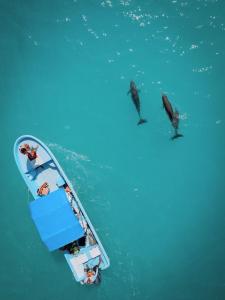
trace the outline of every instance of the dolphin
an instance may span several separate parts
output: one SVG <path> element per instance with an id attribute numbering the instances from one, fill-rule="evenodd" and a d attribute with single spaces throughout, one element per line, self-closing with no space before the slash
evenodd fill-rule
<path id="1" fill-rule="evenodd" d="M 167 96 L 166 95 L 162 95 L 163 106 L 165 109 L 168 116 L 175 131 L 174 135 L 171 139 L 173 140 L 180 137 L 183 137 L 183 135 L 178 133 L 179 123 L 179 114 L 178 110 L 175 109 L 175 113 L 173 110 L 171 103 L 169 101 Z"/>
<path id="2" fill-rule="evenodd" d="M 140 121 L 136 124 L 139 125 L 147 122 L 147 120 L 142 118 L 141 116 L 140 107 L 140 101 L 138 93 L 138 89 L 137 89 L 134 81 L 130 81 L 130 88 L 127 94 L 131 93 L 131 96 L 134 104 L 138 113 Z"/>

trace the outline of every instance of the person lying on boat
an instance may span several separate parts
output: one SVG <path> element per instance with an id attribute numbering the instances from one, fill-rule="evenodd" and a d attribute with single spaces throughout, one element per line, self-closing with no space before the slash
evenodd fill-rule
<path id="1" fill-rule="evenodd" d="M 93 245 L 97 244 L 97 243 L 94 237 L 92 232 L 91 231 L 89 227 L 88 226 L 86 231 L 87 237 L 87 242 L 89 245 Z"/>
<path id="2" fill-rule="evenodd" d="M 84 230 L 86 233 L 88 226 L 88 225 L 82 213 L 80 212 L 79 211 L 78 218 L 79 222 L 81 226 Z"/>
<path id="3" fill-rule="evenodd" d="M 80 223 L 80 224 L 86 233 L 87 227 L 87 223 L 77 204 L 75 201 L 73 201 L 74 198 L 71 190 L 69 186 L 65 183 L 63 186 L 65 190 L 67 197 L 69 200 L 72 208 L 75 215 L 77 215 L 78 219 Z"/>
<path id="4" fill-rule="evenodd" d="M 86 266 L 84 270 L 85 272 L 85 276 L 86 276 L 84 280 L 84 283 L 89 284 L 100 283 L 100 280 L 99 267 L 102 261 L 102 259 L 100 255 L 99 257 L 99 263 L 93 267 L 91 268 L 89 268 L 86 264 Z"/>
<path id="5" fill-rule="evenodd" d="M 69 188 L 68 184 L 65 183 L 63 186 L 63 187 L 65 190 L 67 196 L 70 201 L 72 201 L 73 196 L 72 193 L 71 189 Z"/>
<path id="6" fill-rule="evenodd" d="M 27 156 L 30 161 L 37 159 L 38 156 L 37 155 L 36 150 L 37 152 L 38 145 L 34 148 L 35 147 L 30 147 L 29 144 L 23 144 L 19 149 L 22 154 Z"/>
<path id="7" fill-rule="evenodd" d="M 43 196 L 48 195 L 49 191 L 50 191 L 49 186 L 47 182 L 44 182 L 40 187 L 39 189 L 38 187 L 37 193 L 39 196 Z"/>

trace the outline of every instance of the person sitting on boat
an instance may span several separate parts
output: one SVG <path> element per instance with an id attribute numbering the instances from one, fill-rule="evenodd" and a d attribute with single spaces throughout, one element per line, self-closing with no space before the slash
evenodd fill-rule
<path id="1" fill-rule="evenodd" d="M 74 242 L 72 242 L 60 248 L 60 250 L 64 251 L 68 251 L 69 253 L 74 255 L 75 254 L 79 253 L 80 248 L 79 247 L 79 246 L 75 240 Z"/>
<path id="2" fill-rule="evenodd" d="M 86 271 L 86 277 L 84 281 L 86 284 L 93 284 L 97 276 L 96 275 L 95 271 L 91 269 L 87 270 Z"/>
<path id="3" fill-rule="evenodd" d="M 38 187 L 37 193 L 39 196 L 43 196 L 48 195 L 49 191 L 50 191 L 49 186 L 47 182 L 44 182 L 40 187 L 39 189 Z"/>
<path id="4" fill-rule="evenodd" d="M 37 150 L 39 146 L 38 144 L 36 147 L 31 147 L 27 144 L 23 144 L 19 149 L 21 153 L 27 156 L 29 160 L 32 164 L 34 168 L 42 167 L 43 162 L 40 156 L 38 155 L 37 154 Z"/>
<path id="5" fill-rule="evenodd" d="M 36 152 L 38 147 L 38 145 L 34 148 L 35 147 L 30 147 L 29 144 L 25 144 L 23 145 L 19 148 L 19 149 L 21 153 L 27 156 L 30 161 L 34 160 L 38 157 Z"/>
<path id="6" fill-rule="evenodd" d="M 100 278 L 99 277 L 99 267 L 102 261 L 102 259 L 100 255 L 99 257 L 99 263 L 92 268 L 89 268 L 86 264 L 86 268 L 84 270 L 86 274 L 86 278 L 84 279 L 84 283 L 89 284 L 99 283 L 99 282 Z M 99 280 L 96 280 L 98 279 L 99 279 Z"/>

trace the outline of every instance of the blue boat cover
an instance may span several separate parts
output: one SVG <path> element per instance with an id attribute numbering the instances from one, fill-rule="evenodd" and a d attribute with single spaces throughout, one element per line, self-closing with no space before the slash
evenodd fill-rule
<path id="1" fill-rule="evenodd" d="M 32 218 L 38 230 L 42 240 L 48 248 L 50 252 L 51 251 L 55 250 L 71 242 L 80 238 L 85 234 L 77 218 L 73 212 L 68 201 L 65 191 L 63 189 L 59 189 L 51 193 L 46 196 L 40 197 L 30 203 L 30 207 Z"/>

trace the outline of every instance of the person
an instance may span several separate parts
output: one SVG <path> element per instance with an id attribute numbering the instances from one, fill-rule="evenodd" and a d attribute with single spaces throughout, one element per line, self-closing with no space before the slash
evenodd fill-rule
<path id="1" fill-rule="evenodd" d="M 75 215 L 77 215 L 79 221 L 81 225 L 86 232 L 87 229 L 87 223 L 84 218 L 84 217 L 80 211 L 80 210 L 76 202 L 72 200 L 74 200 L 74 198 L 72 192 L 70 188 L 66 182 L 63 186 L 63 187 L 65 190 L 67 197 L 70 202 L 72 209 Z"/>
<path id="2" fill-rule="evenodd" d="M 67 195 L 69 200 L 71 201 L 73 197 L 72 192 L 69 186 L 65 183 L 63 186 Z"/>
<path id="3" fill-rule="evenodd" d="M 79 215 L 80 212 L 76 203 L 75 206 L 73 200 L 73 195 L 71 190 L 67 183 L 66 182 L 63 186 L 63 187 L 65 190 L 68 200 L 69 200 L 74 213 L 78 215 Z"/>
<path id="4" fill-rule="evenodd" d="M 79 246 L 75 240 L 74 242 L 69 243 L 69 244 L 65 245 L 59 249 L 63 251 L 68 251 L 69 253 L 74 255 L 75 254 L 79 253 L 80 248 L 79 247 Z"/>
<path id="5" fill-rule="evenodd" d="M 71 204 L 72 206 L 73 195 L 71 190 L 67 183 L 63 184 L 63 187 L 66 193 L 67 197 Z"/>
<path id="6" fill-rule="evenodd" d="M 22 154 L 27 156 L 30 161 L 37 159 L 38 156 L 36 152 L 37 152 L 38 145 L 34 148 L 35 147 L 30 147 L 29 144 L 23 144 L 19 149 Z"/>
<path id="7" fill-rule="evenodd" d="M 92 269 L 90 269 L 86 271 L 87 277 L 85 283 L 89 284 L 93 284 L 95 280 L 95 275 L 96 275 L 94 270 Z"/>
<path id="8" fill-rule="evenodd" d="M 37 189 L 37 193 L 39 196 L 43 196 L 48 195 L 49 191 L 50 191 L 49 186 L 47 182 L 45 182 L 40 186 L 41 187 Z"/>
<path id="9" fill-rule="evenodd" d="M 84 279 L 84 283 L 89 284 L 99 283 L 100 281 L 99 267 L 102 261 L 102 259 L 100 255 L 99 257 L 99 263 L 92 268 L 89 268 L 86 264 L 86 268 L 84 270 L 86 274 L 86 278 Z"/>
<path id="10" fill-rule="evenodd" d="M 87 243 L 90 245 L 95 245 L 97 243 L 94 237 L 92 232 L 91 231 L 89 227 L 88 226 L 86 231 L 87 235 Z"/>

